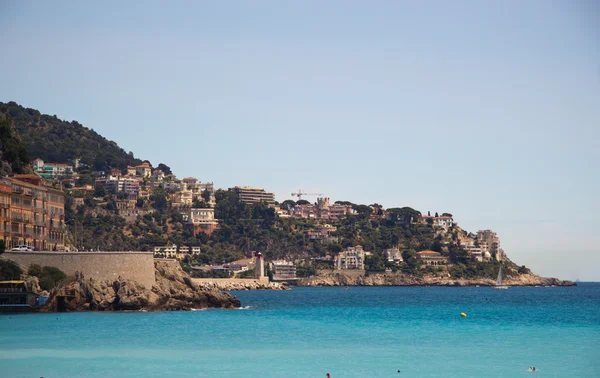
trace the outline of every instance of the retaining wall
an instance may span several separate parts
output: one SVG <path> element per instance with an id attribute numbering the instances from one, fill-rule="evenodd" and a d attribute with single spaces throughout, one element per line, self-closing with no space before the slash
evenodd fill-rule
<path id="1" fill-rule="evenodd" d="M 250 278 L 192 278 L 192 281 L 199 284 L 206 283 L 215 283 L 219 284 L 236 283 L 245 284 L 254 282 L 264 284 L 269 284 L 269 277 L 264 277 L 260 279 Z"/>
<path id="2" fill-rule="evenodd" d="M 0 258 L 11 259 L 25 268 L 32 264 L 37 264 L 41 266 L 53 266 L 63 271 L 67 276 L 74 277 L 77 271 L 82 272 L 86 278 L 93 278 L 99 280 L 115 280 L 120 276 L 126 279 L 134 280 L 150 289 L 155 281 L 154 261 L 152 252 L 50 252 L 42 251 L 26 252 L 6 251 Z"/>

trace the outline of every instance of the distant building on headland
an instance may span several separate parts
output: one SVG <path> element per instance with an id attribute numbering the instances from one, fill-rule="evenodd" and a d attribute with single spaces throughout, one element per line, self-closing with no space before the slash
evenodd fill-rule
<path id="1" fill-rule="evenodd" d="M 359 245 L 355 247 L 349 247 L 344 251 L 340 252 L 335 258 L 334 264 L 335 268 L 339 270 L 348 269 L 355 269 L 364 270 L 364 263 L 366 252 L 364 251 L 362 246 Z"/>
<path id="2" fill-rule="evenodd" d="M 196 255 L 200 254 L 201 250 L 200 246 L 178 246 L 174 244 L 173 245 L 161 246 L 157 246 L 153 248 L 154 257 L 174 258 L 181 259 L 187 254 Z"/>
<path id="3" fill-rule="evenodd" d="M 189 208 L 181 212 L 184 223 L 184 227 L 191 230 L 194 237 L 201 232 L 209 235 L 218 227 L 218 220 L 214 218 L 215 208 Z"/>
<path id="4" fill-rule="evenodd" d="M 65 178 L 73 176 L 74 172 L 73 166 L 67 164 L 61 163 L 48 163 L 43 161 L 42 159 L 36 158 L 33 162 L 33 167 L 35 172 L 41 176 L 42 178 L 53 179 Z"/>
<path id="5" fill-rule="evenodd" d="M 247 204 L 255 204 L 263 202 L 269 205 L 275 205 L 275 197 L 274 193 L 264 191 L 264 188 L 258 188 L 245 186 L 243 187 L 237 186 L 231 189 L 237 193 L 241 201 Z"/>
<path id="6" fill-rule="evenodd" d="M 397 264 L 398 264 L 404 261 L 402 255 L 401 251 L 397 248 L 393 248 L 389 249 L 384 249 L 384 255 L 387 261 L 389 262 L 393 262 Z"/>
<path id="7" fill-rule="evenodd" d="M 495 232 L 491 230 L 481 230 L 477 232 L 477 244 L 484 254 L 487 252 L 494 258 L 498 261 L 502 261 L 504 258 L 504 251 L 500 247 L 500 240 Z"/>
<path id="8" fill-rule="evenodd" d="M 436 216 L 422 215 L 418 217 L 418 222 L 422 224 L 426 224 L 431 223 L 434 227 L 438 227 L 446 230 L 454 224 L 453 217 L 448 215 Z"/>
<path id="9" fill-rule="evenodd" d="M 330 204 L 330 199 L 326 197 L 321 198 L 317 198 L 317 204 L 312 204 L 296 205 L 291 212 L 292 217 L 312 219 L 335 220 L 342 218 L 344 216 L 354 214 L 354 211 L 351 205 L 343 204 Z"/>
<path id="10" fill-rule="evenodd" d="M 273 274 L 273 281 L 278 282 L 294 282 L 297 280 L 296 273 L 296 267 L 293 262 L 282 260 L 276 260 L 271 262 L 271 270 Z"/>
<path id="11" fill-rule="evenodd" d="M 446 265 L 448 261 L 447 257 L 442 256 L 439 252 L 428 250 L 417 252 L 417 258 L 424 262 L 425 265 L 431 265 L 435 266 L 440 265 Z"/>

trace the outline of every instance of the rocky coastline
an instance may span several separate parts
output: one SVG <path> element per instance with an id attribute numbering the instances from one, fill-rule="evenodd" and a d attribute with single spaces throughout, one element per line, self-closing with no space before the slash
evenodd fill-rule
<path id="1" fill-rule="evenodd" d="M 66 312 L 89 311 L 133 311 L 137 310 L 148 311 L 170 311 L 212 308 L 238 308 L 242 306 L 239 299 L 226 292 L 214 287 L 200 287 L 183 271 L 178 263 L 155 261 L 155 277 L 156 281 L 152 288 L 147 288 L 135 281 L 119 278 L 113 281 L 102 281 L 91 278 L 80 277 L 63 281 L 50 291 L 48 301 L 37 311 L 44 312 L 51 312 L 62 311 Z"/>
<path id="2" fill-rule="evenodd" d="M 421 277 L 396 273 L 387 273 L 363 275 L 349 275 L 341 273 L 329 273 L 302 279 L 298 281 L 298 286 L 312 287 L 317 286 L 495 286 L 495 280 L 485 278 L 463 279 L 443 277 L 427 276 Z M 565 281 L 554 278 L 548 278 L 542 277 L 532 274 L 523 274 L 508 278 L 502 283 L 508 286 L 574 286 L 577 284 L 572 281 Z"/>

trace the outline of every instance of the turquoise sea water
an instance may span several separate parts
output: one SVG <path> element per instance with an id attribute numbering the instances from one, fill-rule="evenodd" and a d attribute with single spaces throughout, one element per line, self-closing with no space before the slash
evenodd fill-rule
<path id="1" fill-rule="evenodd" d="M 297 288 L 291 291 L 259 291 L 234 293 L 242 300 L 245 309 L 150 313 L 80 313 L 0 315 L 0 377 L 324 377 L 328 371 L 333 378 L 350 377 L 515 377 L 531 375 L 549 377 L 600 377 L 600 284 L 583 284 L 572 288 L 513 288 L 509 289 L 410 287 Z M 530 365 L 539 368 L 535 374 L 527 371 Z M 460 317 L 461 311 L 469 315 L 465 318 Z"/>

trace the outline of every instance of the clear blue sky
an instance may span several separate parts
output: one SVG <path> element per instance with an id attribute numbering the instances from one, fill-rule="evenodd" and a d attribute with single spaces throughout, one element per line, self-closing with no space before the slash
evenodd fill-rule
<path id="1" fill-rule="evenodd" d="M 192 176 L 224 188 L 239 185 L 259 186 L 275 192 L 281 202 L 295 189 L 324 193 L 333 199 L 369 204 L 377 201 L 387 207 L 410 206 L 422 211 L 451 212 L 462 227 L 470 231 L 489 228 L 497 231 L 510 258 L 544 275 L 600 281 L 600 199 L 600 5 L 594 1 L 379 1 L 344 1 L 152 2 L 80 2 L 0 1 L 0 35 L 2 42 L 0 101 L 13 101 L 68 120 L 76 120 L 154 164 L 165 162 L 179 177 Z"/>

